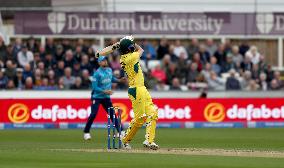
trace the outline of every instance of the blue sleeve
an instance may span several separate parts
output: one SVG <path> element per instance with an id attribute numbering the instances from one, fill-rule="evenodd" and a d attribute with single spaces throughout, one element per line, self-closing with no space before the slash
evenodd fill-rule
<path id="1" fill-rule="evenodd" d="M 149 47 L 149 52 L 151 53 L 152 57 L 152 59 L 155 59 L 156 57 L 156 52 L 155 48 L 151 45 Z"/>
<path id="2" fill-rule="evenodd" d="M 98 86 L 99 77 L 98 73 L 94 73 L 92 81 L 92 87 L 93 91 L 99 92 L 103 92 L 103 89 Z"/>

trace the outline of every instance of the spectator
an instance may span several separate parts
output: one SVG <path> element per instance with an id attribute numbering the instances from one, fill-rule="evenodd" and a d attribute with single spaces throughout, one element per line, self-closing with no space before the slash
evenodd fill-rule
<path id="1" fill-rule="evenodd" d="M 20 38 L 16 38 L 15 43 L 13 47 L 13 51 L 12 51 L 14 59 L 15 58 L 17 58 L 19 52 L 21 51 L 22 47 L 22 40 Z"/>
<path id="2" fill-rule="evenodd" d="M 56 47 L 56 51 L 54 55 L 55 56 L 55 60 L 58 61 L 63 60 L 64 56 L 64 50 L 62 45 L 57 45 Z"/>
<path id="3" fill-rule="evenodd" d="M 65 66 L 66 67 L 73 67 L 73 66 L 75 62 L 73 55 L 73 54 L 72 50 L 67 50 L 65 54 L 65 60 L 64 58 Z"/>
<path id="4" fill-rule="evenodd" d="M 249 49 L 250 48 L 248 44 L 248 41 L 247 40 L 243 40 L 242 43 L 239 48 L 239 51 L 241 55 L 245 56 L 245 54 Z"/>
<path id="5" fill-rule="evenodd" d="M 14 79 L 14 78 L 16 75 L 16 69 L 14 64 L 13 66 L 13 62 L 10 60 L 9 59 L 6 63 L 6 65 L 5 76 L 9 78 L 7 79 Z"/>
<path id="6" fill-rule="evenodd" d="M 268 65 L 267 68 L 267 70 L 265 71 L 267 75 L 267 81 L 270 82 L 274 77 L 274 72 L 271 66 L 272 65 Z"/>
<path id="7" fill-rule="evenodd" d="M 46 70 L 45 67 L 44 61 L 43 63 L 42 61 L 38 63 L 37 68 L 40 69 L 41 73 L 41 75 L 46 76 L 47 72 L 47 68 Z"/>
<path id="8" fill-rule="evenodd" d="M 41 70 L 40 69 L 36 69 L 34 75 L 34 81 L 33 79 L 35 86 L 41 86 L 42 84 L 42 79 L 43 75 L 41 74 Z"/>
<path id="9" fill-rule="evenodd" d="M 175 46 L 174 45 L 170 45 L 169 48 L 169 54 L 171 58 L 171 61 L 176 62 L 178 59 L 177 54 L 176 56 L 174 52 Z"/>
<path id="10" fill-rule="evenodd" d="M 82 69 L 82 89 L 89 89 L 91 85 L 91 83 L 90 78 L 89 80 L 90 75 L 88 70 L 84 69 L 83 71 Z"/>
<path id="11" fill-rule="evenodd" d="M 225 45 L 223 44 L 219 44 L 217 51 L 214 53 L 214 57 L 215 56 L 217 60 L 217 64 L 222 65 L 223 65 L 224 61 L 225 63 L 227 53 L 225 51 Z"/>
<path id="12" fill-rule="evenodd" d="M 158 63 L 155 68 L 151 71 L 151 75 L 159 81 L 166 82 L 166 74 L 161 67 L 160 63 L 159 65 Z"/>
<path id="13" fill-rule="evenodd" d="M 252 76 L 251 71 L 245 71 L 243 77 L 241 84 L 242 88 L 243 89 L 247 88 L 249 84 L 249 82 L 252 78 Z"/>
<path id="14" fill-rule="evenodd" d="M 80 77 L 76 77 L 75 79 L 75 83 L 69 88 L 72 90 L 80 90 L 81 89 L 82 81 Z"/>
<path id="15" fill-rule="evenodd" d="M 226 84 L 226 90 L 240 90 L 241 88 L 239 80 L 235 77 L 235 73 L 236 73 L 234 69 L 231 69 L 229 73 L 230 73 L 230 77 L 227 79 Z"/>
<path id="16" fill-rule="evenodd" d="M 231 53 L 232 51 L 231 44 L 231 40 L 229 39 L 225 39 L 224 45 L 225 49 L 225 53 L 228 54 L 226 53 Z"/>
<path id="17" fill-rule="evenodd" d="M 157 59 L 159 60 L 163 59 L 166 54 L 169 54 L 169 46 L 166 38 L 162 38 L 160 41 L 157 51 Z"/>
<path id="18" fill-rule="evenodd" d="M 65 62 L 62 60 L 57 62 L 57 67 L 55 71 L 56 77 L 57 78 L 59 78 L 63 76 L 64 74 Z"/>
<path id="19" fill-rule="evenodd" d="M 173 78 L 172 80 L 172 84 L 170 88 L 170 90 L 172 90 L 181 91 L 181 87 L 180 82 L 178 78 Z"/>
<path id="20" fill-rule="evenodd" d="M 15 84 L 13 80 L 8 80 L 7 86 L 6 89 L 11 90 L 15 89 Z"/>
<path id="21" fill-rule="evenodd" d="M 45 48 L 46 53 L 52 53 L 50 54 L 55 55 L 56 51 L 56 46 L 55 46 L 53 38 L 47 38 Z"/>
<path id="22" fill-rule="evenodd" d="M 199 43 L 198 39 L 194 38 L 193 39 L 192 37 L 191 42 L 188 48 L 189 59 L 192 59 L 194 53 L 195 53 L 199 51 Z M 182 49 L 182 52 L 186 53 L 187 52 Z M 181 42 L 178 40 L 176 40 L 180 42 L 179 43 Z M 178 54 L 177 56 L 179 56 Z M 186 58 L 187 60 L 187 57 Z"/>
<path id="23" fill-rule="evenodd" d="M 29 52 L 26 45 L 23 45 L 21 51 L 17 53 L 19 54 L 17 56 L 19 64 L 21 67 L 25 67 L 27 64 L 31 64 L 34 60 L 34 57 L 32 52 L 30 50 Z"/>
<path id="24" fill-rule="evenodd" d="M 39 53 L 37 52 L 38 53 L 34 53 L 34 63 L 33 67 L 36 68 L 39 62 L 41 62 L 42 59 L 41 58 Z"/>
<path id="25" fill-rule="evenodd" d="M 64 88 L 69 89 L 70 89 L 71 85 L 75 84 L 75 78 L 76 77 L 72 76 L 72 69 L 70 67 L 66 67 L 64 70 L 64 76 L 63 78 Z"/>
<path id="26" fill-rule="evenodd" d="M 245 89 L 245 90 L 250 91 L 256 91 L 260 88 L 256 81 L 254 80 L 250 80 L 248 85 Z"/>
<path id="27" fill-rule="evenodd" d="M 244 61 L 241 63 L 241 69 L 244 71 L 251 71 L 252 69 L 252 65 L 253 65 L 251 61 L 251 59 L 249 55 L 245 55 Z"/>
<path id="28" fill-rule="evenodd" d="M 229 70 L 234 69 L 235 70 L 236 69 L 236 65 L 234 64 L 232 55 L 231 54 L 227 54 L 226 59 L 226 60 L 223 65 L 222 67 L 222 71 L 223 73 L 227 73 Z"/>
<path id="29" fill-rule="evenodd" d="M 186 81 L 191 83 L 191 82 L 195 82 L 198 80 L 196 80 L 199 74 L 198 70 L 198 66 L 196 62 L 195 64 L 194 62 L 190 64 L 190 66 L 188 74 L 187 79 Z"/>
<path id="30" fill-rule="evenodd" d="M 152 76 L 150 72 L 146 72 L 144 75 L 146 80 L 144 81 L 146 88 L 153 89 L 157 84 L 157 79 Z"/>
<path id="31" fill-rule="evenodd" d="M 177 65 L 175 63 L 171 63 L 170 65 L 166 70 L 167 80 L 166 84 L 171 84 L 171 82 L 173 79 L 174 78 L 178 76 L 178 72 Z"/>
<path id="32" fill-rule="evenodd" d="M 81 71 L 80 62 L 75 62 L 73 65 L 72 76 L 79 77 L 77 76 L 81 76 Z"/>
<path id="33" fill-rule="evenodd" d="M 25 81 L 27 79 L 25 78 L 31 77 L 32 79 L 33 75 L 33 74 L 30 64 L 26 64 L 24 68 L 23 77 Z"/>
<path id="34" fill-rule="evenodd" d="M 82 50 L 82 46 L 79 45 L 77 46 L 76 47 L 74 55 L 74 58 L 76 62 L 81 62 L 82 57 L 84 54 Z"/>
<path id="35" fill-rule="evenodd" d="M 141 48 L 142 47 L 144 51 L 141 57 L 141 59 L 145 60 L 149 60 L 156 59 L 156 52 L 154 47 L 153 46 L 148 40 L 144 39 L 142 42 Z"/>
<path id="36" fill-rule="evenodd" d="M 188 66 L 187 61 L 184 56 L 180 56 L 182 57 L 179 57 L 177 64 L 178 73 L 176 77 L 178 77 L 181 82 L 184 83 L 186 80 L 187 75 L 188 71 L 187 73 Z M 182 53 L 181 55 L 183 55 Z"/>
<path id="37" fill-rule="evenodd" d="M 239 47 L 236 45 L 235 44 L 232 48 L 232 53 L 231 53 L 233 61 L 235 64 L 241 64 L 242 61 L 243 63 L 243 57 L 239 52 Z"/>
<path id="38" fill-rule="evenodd" d="M 55 67 L 56 63 L 54 60 L 52 55 L 50 54 L 52 53 L 47 53 L 45 56 L 45 62 L 44 60 L 45 69 L 53 69 Z"/>
<path id="39" fill-rule="evenodd" d="M 269 90 L 279 90 L 280 88 L 279 84 L 276 79 L 272 79 L 274 80 L 271 80 Z"/>
<path id="40" fill-rule="evenodd" d="M 224 90 L 225 86 L 224 88 L 224 83 L 221 78 L 219 78 L 215 72 L 216 71 L 211 71 L 210 74 L 210 78 L 208 80 L 208 84 L 209 90 Z"/>
<path id="41" fill-rule="evenodd" d="M 259 78 L 260 72 L 258 65 L 259 64 L 253 64 L 253 67 L 251 73 L 252 71 L 252 78 L 256 80 L 260 79 Z"/>
<path id="42" fill-rule="evenodd" d="M 202 64 L 205 64 L 210 61 L 210 53 L 206 50 L 206 46 L 203 44 L 201 44 L 199 49 L 199 53 L 201 60 Z"/>
<path id="43" fill-rule="evenodd" d="M 213 71 L 218 75 L 220 75 L 221 71 L 221 69 L 220 65 L 217 64 L 217 60 L 215 56 L 212 56 L 210 59 L 211 67 L 212 71 Z"/>
<path id="44" fill-rule="evenodd" d="M 275 71 L 274 74 L 274 78 L 277 82 L 279 89 L 283 88 L 284 84 L 284 82 L 281 78 L 281 76 L 280 71 Z"/>
<path id="45" fill-rule="evenodd" d="M 46 54 L 45 47 L 44 46 L 40 46 L 39 49 L 39 53 L 41 60 L 44 60 Z"/>
<path id="46" fill-rule="evenodd" d="M 268 90 L 269 87 L 267 81 L 267 76 L 263 71 L 261 74 L 260 72 L 259 83 L 258 83 L 260 87 L 260 90 L 264 91 Z"/>
<path id="47" fill-rule="evenodd" d="M 49 86 L 48 78 L 46 77 L 45 76 L 42 80 L 42 84 L 40 88 L 42 90 L 53 90 L 55 89 Z"/>
<path id="48" fill-rule="evenodd" d="M 210 77 L 210 72 L 212 71 L 211 64 L 210 63 L 206 63 L 205 66 L 205 67 L 201 72 L 201 73 L 204 77 L 207 82 Z"/>
<path id="49" fill-rule="evenodd" d="M 0 36 L 0 69 L 2 66 L 3 68 L 7 58 L 7 49 L 5 43 L 4 45 L 4 41 L 1 35 Z"/>
<path id="50" fill-rule="evenodd" d="M 93 71 L 91 63 L 90 65 L 88 54 L 87 56 L 86 54 L 82 56 L 81 66 L 80 66 L 82 70 L 88 70 L 89 73 L 92 73 Z M 120 65 L 119 63 L 119 67 L 120 69 Z"/>
<path id="51" fill-rule="evenodd" d="M 67 89 L 64 84 L 64 77 L 60 77 L 58 81 L 58 86 L 56 87 L 60 90 L 64 90 Z"/>
<path id="52" fill-rule="evenodd" d="M 7 85 L 8 81 L 8 80 L 7 76 L 4 76 L 4 74 L 2 70 L 0 68 L 0 89 L 5 89 Z"/>
<path id="53" fill-rule="evenodd" d="M 188 55 L 186 50 L 184 46 L 182 46 L 180 40 L 176 40 L 173 52 L 175 56 L 176 55 L 178 58 L 183 57 L 184 59 L 188 59 Z"/>
<path id="54" fill-rule="evenodd" d="M 10 43 L 7 47 L 6 57 L 7 59 L 5 60 L 10 60 L 14 63 L 12 64 L 15 64 L 17 65 L 17 61 L 16 57 L 13 56 L 13 47 Z"/>
<path id="55" fill-rule="evenodd" d="M 195 52 L 197 53 L 194 53 L 192 62 L 196 63 L 197 67 L 197 70 L 200 72 L 202 70 L 203 62 L 201 60 L 199 52 Z"/>
<path id="56" fill-rule="evenodd" d="M 24 85 L 25 81 L 23 77 L 23 69 L 20 68 L 15 71 L 17 71 L 16 76 L 14 79 L 14 81 L 16 88 L 20 90 L 23 89 L 24 89 Z"/>
<path id="57" fill-rule="evenodd" d="M 39 52 L 39 48 L 38 45 L 33 37 L 30 37 L 28 40 L 27 46 L 28 50 L 34 53 L 37 52 Z"/>
<path id="58" fill-rule="evenodd" d="M 259 70 L 261 71 L 265 71 L 263 72 L 267 71 L 267 67 L 268 67 L 267 63 L 265 61 L 265 57 L 262 55 L 260 55 L 260 60 L 258 64 Z"/>
<path id="59" fill-rule="evenodd" d="M 254 64 L 258 64 L 260 60 L 260 53 L 258 51 L 256 46 L 251 46 L 249 51 L 247 51 L 245 55 L 249 57 L 250 57 L 252 63 Z"/>
<path id="60" fill-rule="evenodd" d="M 166 71 L 166 68 L 168 68 L 171 62 L 171 58 L 169 54 L 166 54 L 161 61 L 161 66 L 164 71 Z"/>
<path id="61" fill-rule="evenodd" d="M 25 90 L 29 90 L 33 89 L 33 81 L 32 77 L 27 77 L 25 81 L 25 87 L 24 85 Z"/>
<path id="62" fill-rule="evenodd" d="M 48 72 L 48 76 L 47 77 L 48 81 L 48 85 L 51 86 L 56 86 L 56 78 L 54 70 L 50 69 Z"/>
<path id="63" fill-rule="evenodd" d="M 212 56 L 213 56 L 217 50 L 217 45 L 215 45 L 214 41 L 211 39 L 207 39 L 206 42 L 206 51 L 208 51 L 211 57 Z"/>

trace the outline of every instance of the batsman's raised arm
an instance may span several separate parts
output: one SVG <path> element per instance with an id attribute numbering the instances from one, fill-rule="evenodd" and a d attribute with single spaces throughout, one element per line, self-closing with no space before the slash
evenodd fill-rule
<path id="1" fill-rule="evenodd" d="M 104 48 L 104 49 L 96 53 L 96 57 L 100 57 L 98 56 L 103 55 L 105 56 L 111 53 L 118 48 L 119 48 L 119 42 L 116 42 L 116 43 Z"/>
<path id="2" fill-rule="evenodd" d="M 141 47 L 140 45 L 139 47 L 139 45 L 135 43 L 135 47 L 137 51 L 138 52 L 140 57 L 141 57 L 144 51 Z"/>

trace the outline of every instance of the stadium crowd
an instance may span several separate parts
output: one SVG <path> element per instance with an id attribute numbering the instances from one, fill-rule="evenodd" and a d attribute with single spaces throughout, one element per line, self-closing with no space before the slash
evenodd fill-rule
<path id="1" fill-rule="evenodd" d="M 157 46 L 155 46 L 147 40 L 142 40 L 138 42 L 144 50 L 140 63 L 145 74 L 145 83 L 148 88 L 161 91 L 172 90 L 247 90 L 251 91 L 262 90 L 279 90 L 284 88 L 284 84 L 279 71 L 273 71 L 271 66 L 265 62 L 265 56 L 259 53 L 256 46 L 250 46 L 244 43 L 239 46 L 231 44 L 229 40 L 224 43 L 218 43 L 209 38 L 204 42 L 200 42 L 196 39 L 191 39 L 188 46 L 182 45 L 181 40 L 170 41 L 162 38 Z M 91 88 L 91 75 L 99 66 L 95 57 L 95 52 L 99 47 L 95 44 L 88 46 L 83 39 L 78 39 L 74 46 L 69 39 L 64 39 L 55 42 L 52 38 L 47 38 L 45 47 L 33 38 L 24 41 L 18 37 L 13 43 L 6 46 L 0 36 L 0 89 L 37 90 L 66 90 L 71 89 L 78 90 Z M 109 64 L 112 69 L 115 76 L 119 78 L 124 75 L 119 62 L 118 52 L 114 52 L 109 58 Z M 127 83 L 113 83 L 113 89 L 127 89 Z M 110 43 L 114 43 L 116 39 L 112 39 Z"/>

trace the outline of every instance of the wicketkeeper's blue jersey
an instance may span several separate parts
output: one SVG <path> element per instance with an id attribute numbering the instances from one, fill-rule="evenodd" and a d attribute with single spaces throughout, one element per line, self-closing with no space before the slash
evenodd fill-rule
<path id="1" fill-rule="evenodd" d="M 104 94 L 103 91 L 106 90 L 111 90 L 112 86 L 112 82 L 117 82 L 117 78 L 114 77 L 112 71 L 112 69 L 108 67 L 104 68 L 100 67 L 94 73 L 92 79 L 92 98 L 110 98 L 110 95 Z"/>

